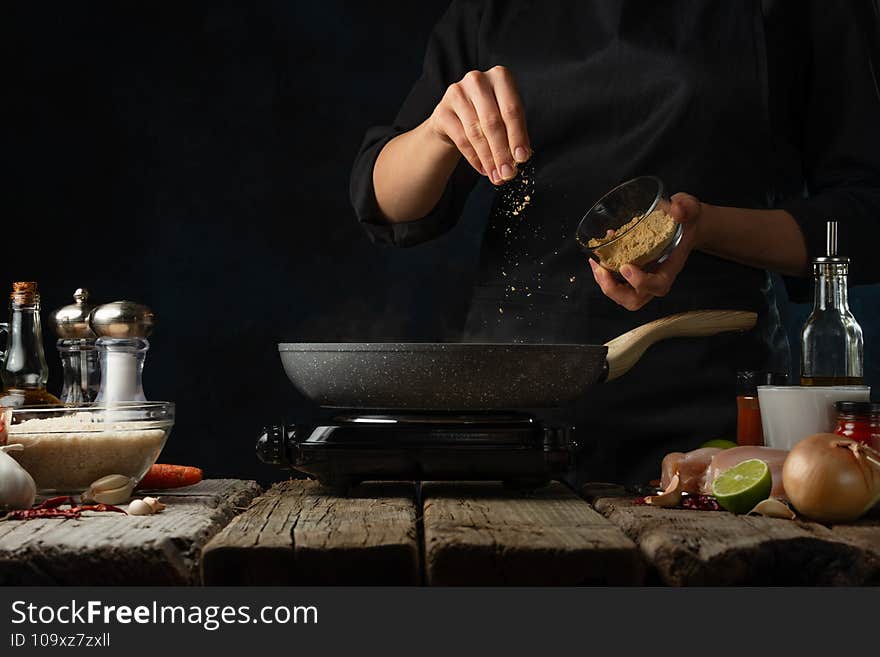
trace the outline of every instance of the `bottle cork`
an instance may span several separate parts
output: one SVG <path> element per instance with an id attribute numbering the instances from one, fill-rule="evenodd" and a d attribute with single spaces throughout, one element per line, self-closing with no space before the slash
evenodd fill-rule
<path id="1" fill-rule="evenodd" d="M 28 281 L 22 282 L 13 282 L 13 289 L 10 298 L 13 303 L 20 305 L 31 305 L 35 303 L 39 300 L 39 294 L 37 290 L 37 282 Z"/>

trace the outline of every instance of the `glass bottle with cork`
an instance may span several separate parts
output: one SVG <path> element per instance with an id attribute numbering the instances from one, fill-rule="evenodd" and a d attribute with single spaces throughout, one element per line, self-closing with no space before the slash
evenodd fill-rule
<path id="1" fill-rule="evenodd" d="M 40 299 L 36 282 L 14 282 L 10 302 L 10 320 L 8 324 L 0 324 L 0 329 L 8 334 L 6 349 L 0 353 L 0 377 L 2 377 L 3 391 L 0 395 L 0 406 L 11 407 L 42 405 L 60 405 L 60 400 L 47 391 L 48 367 L 44 352 L 40 315 Z"/>
<path id="2" fill-rule="evenodd" d="M 863 333 L 848 306 L 847 283 L 850 259 L 837 254 L 837 221 L 829 221 L 827 225 L 826 244 L 826 255 L 813 258 L 814 296 L 813 309 L 801 332 L 801 384 L 805 386 L 839 386 L 863 384 Z"/>

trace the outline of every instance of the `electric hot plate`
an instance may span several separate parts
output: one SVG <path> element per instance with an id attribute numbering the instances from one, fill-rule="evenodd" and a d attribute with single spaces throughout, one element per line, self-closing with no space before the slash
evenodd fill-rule
<path id="1" fill-rule="evenodd" d="M 394 481 L 453 480 L 501 481 L 512 487 L 537 487 L 563 477 L 572 466 L 577 447 L 570 427 L 547 426 L 529 413 L 392 413 L 371 412 L 363 414 L 353 413 L 334 416 L 325 423 L 301 424 L 284 424 L 267 427 L 257 442 L 257 456 L 265 463 L 291 468 L 332 487 L 348 487 L 370 480 Z"/>

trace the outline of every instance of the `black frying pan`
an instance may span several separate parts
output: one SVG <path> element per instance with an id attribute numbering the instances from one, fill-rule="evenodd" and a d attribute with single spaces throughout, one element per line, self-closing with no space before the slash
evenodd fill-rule
<path id="1" fill-rule="evenodd" d="M 740 311 L 696 311 L 669 316 L 634 329 L 603 345 L 478 344 L 472 343 L 280 343 L 278 347 L 287 376 L 303 395 L 322 406 L 359 409 L 467 411 L 549 407 L 561 406 L 580 396 L 592 384 L 616 378 L 629 370 L 652 343 L 669 338 L 707 336 L 727 331 L 752 329 L 756 321 L 756 313 Z"/>

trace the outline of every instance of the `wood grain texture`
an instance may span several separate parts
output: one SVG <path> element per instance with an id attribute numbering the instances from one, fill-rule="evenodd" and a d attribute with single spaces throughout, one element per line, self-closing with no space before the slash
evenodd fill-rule
<path id="1" fill-rule="evenodd" d="M 193 486 L 166 491 L 158 495 L 168 506 L 162 513 L 150 516 L 129 516 L 120 514 L 86 512 L 80 520 L 54 519 L 13 520 L 0 522 L 0 585 L 183 585 L 199 583 L 199 561 L 202 547 L 261 491 L 256 482 L 235 480 L 207 480 Z"/>
<path id="2" fill-rule="evenodd" d="M 407 483 L 365 484 L 344 495 L 322 487 L 317 482 L 297 480 L 277 484 L 255 501 L 251 508 L 237 518 L 205 547 L 202 563 L 204 583 L 210 585 L 380 585 L 417 584 L 421 581 L 415 485 Z"/>
<path id="3" fill-rule="evenodd" d="M 753 328 L 757 319 L 757 314 L 753 312 L 725 310 L 704 310 L 680 313 L 661 318 L 636 328 L 606 343 L 608 368 L 606 380 L 610 381 L 628 372 L 638 361 L 647 349 L 658 341 L 679 337 L 691 337 L 710 336 L 729 331 L 743 331 Z"/>
<path id="4" fill-rule="evenodd" d="M 637 547 L 624 534 L 565 487 L 557 483 L 530 493 L 508 491 L 499 484 L 425 483 L 422 487 L 426 580 L 431 585 L 528 585 L 637 584 L 642 581 L 644 567 Z"/>
<path id="5" fill-rule="evenodd" d="M 849 585 L 876 584 L 880 579 L 880 527 L 867 525 L 850 526 L 843 530 L 800 520 L 793 521 L 753 516 L 737 516 L 724 512 L 707 512 L 677 509 L 663 509 L 634 504 L 631 497 L 611 497 L 595 498 L 593 506 L 637 543 L 658 579 L 668 585 Z"/>

